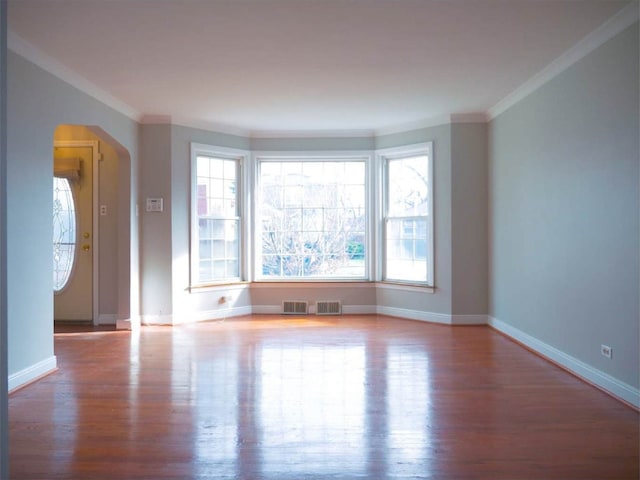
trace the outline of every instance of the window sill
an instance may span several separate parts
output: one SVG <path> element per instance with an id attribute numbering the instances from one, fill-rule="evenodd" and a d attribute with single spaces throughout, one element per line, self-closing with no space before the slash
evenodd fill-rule
<path id="1" fill-rule="evenodd" d="M 190 293 L 198 293 L 202 292 L 215 291 L 221 289 L 230 289 L 228 288 L 242 289 L 246 288 L 252 283 L 245 281 L 236 281 L 234 282 L 226 282 L 206 284 L 198 285 L 194 285 L 187 288 Z"/>
<path id="2" fill-rule="evenodd" d="M 385 281 L 376 282 L 376 288 L 382 288 L 392 290 L 413 291 L 417 292 L 434 294 L 436 291 L 436 287 L 428 285 L 412 283 L 397 282 Z"/>
<path id="3" fill-rule="evenodd" d="M 258 289 L 281 288 L 285 287 L 295 289 L 307 288 L 315 286 L 322 286 L 330 288 L 342 287 L 349 288 L 368 288 L 373 287 L 391 290 L 410 291 L 432 294 L 436 292 L 436 287 L 432 286 L 412 283 L 394 282 L 388 281 L 372 281 L 360 279 L 354 280 L 348 280 L 342 279 L 333 281 L 324 279 L 322 280 L 311 280 L 310 279 L 297 281 L 285 280 L 272 280 L 225 282 L 191 286 L 186 289 L 191 293 L 201 293 L 221 290 L 254 288 Z"/>
<path id="4" fill-rule="evenodd" d="M 284 287 L 291 288 L 307 288 L 311 286 L 342 287 L 340 286 L 355 288 L 370 287 L 374 282 L 362 279 L 352 280 L 339 279 L 334 281 L 325 279 L 317 280 L 306 279 L 297 281 L 287 280 L 262 280 L 251 282 L 251 288 L 280 288 Z"/>

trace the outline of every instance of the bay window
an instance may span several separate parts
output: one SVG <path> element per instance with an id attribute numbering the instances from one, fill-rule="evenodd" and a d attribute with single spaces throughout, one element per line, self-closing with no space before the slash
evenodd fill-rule
<path id="1" fill-rule="evenodd" d="M 219 283 L 246 281 L 379 281 L 434 287 L 433 198 L 433 158 L 431 142 L 404 147 L 378 150 L 374 159 L 370 152 L 255 153 L 252 158 L 246 151 L 192 144 L 191 285 L 196 287 Z"/>

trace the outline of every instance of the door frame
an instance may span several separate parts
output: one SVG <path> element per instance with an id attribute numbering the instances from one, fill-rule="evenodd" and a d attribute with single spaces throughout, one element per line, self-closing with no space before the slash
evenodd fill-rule
<path id="1" fill-rule="evenodd" d="M 78 147 L 83 147 L 92 149 L 92 218 L 92 314 L 92 321 L 93 325 L 99 325 L 99 171 L 99 163 L 101 159 L 101 155 L 99 150 L 100 142 L 96 140 L 59 140 L 54 142 L 53 147 L 69 148 Z"/>

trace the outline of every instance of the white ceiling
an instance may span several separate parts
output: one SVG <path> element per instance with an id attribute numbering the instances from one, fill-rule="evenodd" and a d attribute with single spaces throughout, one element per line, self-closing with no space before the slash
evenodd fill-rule
<path id="1" fill-rule="evenodd" d="M 171 116 L 172 122 L 252 135 L 267 132 L 371 131 L 378 132 L 456 114 L 486 112 L 624 7 L 629 1 L 599 0 L 152 0 L 10 0 L 8 20 L 11 36 L 34 50 L 128 106 L 135 116 Z"/>

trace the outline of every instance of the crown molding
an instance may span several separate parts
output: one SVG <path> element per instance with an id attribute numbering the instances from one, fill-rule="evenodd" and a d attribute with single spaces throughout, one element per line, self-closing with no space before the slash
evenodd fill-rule
<path id="1" fill-rule="evenodd" d="M 209 132 L 235 136 L 246 138 L 250 138 L 251 131 L 249 130 L 220 123 L 178 116 L 172 116 L 171 121 L 172 125 L 180 126 L 190 128 L 197 129 Z"/>
<path id="2" fill-rule="evenodd" d="M 294 130 L 272 131 L 254 131 L 250 132 L 250 138 L 327 138 L 370 138 L 374 137 L 374 130 L 356 129 L 351 130 L 302 130 L 298 131 Z"/>
<path id="3" fill-rule="evenodd" d="M 138 119 L 138 123 L 145 125 L 159 125 L 172 124 L 172 118 L 170 115 L 150 114 L 142 114 Z"/>
<path id="4" fill-rule="evenodd" d="M 450 123 L 454 124 L 463 123 L 487 123 L 489 120 L 488 114 L 485 112 L 472 112 L 468 113 L 450 114 Z"/>
<path id="5" fill-rule="evenodd" d="M 599 27 L 593 31 L 531 78 L 488 110 L 489 121 L 493 119 L 538 89 L 584 57 L 639 20 L 639 1 L 633 1 L 613 16 Z"/>
<path id="6" fill-rule="evenodd" d="M 430 118 L 408 123 L 401 124 L 376 130 L 372 133 L 374 137 L 395 134 L 399 134 L 443 125 L 463 123 L 486 123 L 490 120 L 487 112 L 468 112 L 464 113 L 445 114 Z"/>
<path id="7" fill-rule="evenodd" d="M 74 87 L 117 111 L 130 118 L 137 121 L 140 115 L 135 109 L 105 91 L 85 78 L 79 75 L 28 42 L 10 29 L 7 30 L 7 48 L 21 56 Z"/>
<path id="8" fill-rule="evenodd" d="M 183 117 L 174 117 L 163 115 L 148 115 L 147 117 L 157 120 L 164 118 L 168 118 L 169 122 L 163 121 L 155 121 L 152 123 L 168 123 L 185 127 L 199 129 L 211 132 L 241 137 L 249 139 L 305 138 L 370 138 L 374 136 L 373 130 L 279 130 L 252 130 L 234 127 L 224 124 Z"/>
<path id="9" fill-rule="evenodd" d="M 83 77 L 74 72 L 21 37 L 10 29 L 8 29 L 7 36 L 7 43 L 8 49 L 19 55 L 86 94 L 94 98 L 109 107 L 136 121 L 139 121 L 140 113 L 130 106 L 110 94 Z"/>
<path id="10" fill-rule="evenodd" d="M 403 133 L 448 124 L 451 122 L 451 115 L 444 114 L 429 118 L 391 126 L 374 130 L 374 136 L 377 137 L 387 135 Z"/>

